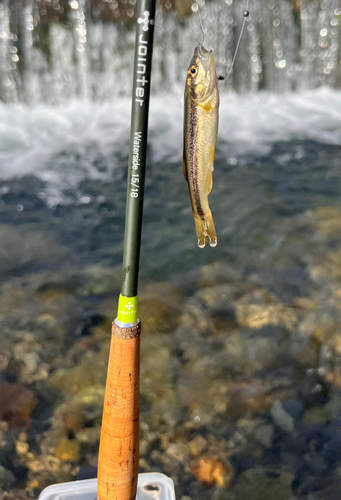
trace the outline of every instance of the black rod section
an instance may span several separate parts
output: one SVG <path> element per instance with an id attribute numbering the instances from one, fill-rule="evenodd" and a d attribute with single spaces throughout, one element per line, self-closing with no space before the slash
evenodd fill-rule
<path id="1" fill-rule="evenodd" d="M 151 73 L 156 0 L 138 0 L 135 50 L 134 63 L 134 71 L 130 141 L 130 148 L 128 168 L 128 175 L 125 232 L 123 262 L 122 288 L 121 294 L 126 297 L 135 297 L 137 293 L 142 223 L 147 143 Z"/>

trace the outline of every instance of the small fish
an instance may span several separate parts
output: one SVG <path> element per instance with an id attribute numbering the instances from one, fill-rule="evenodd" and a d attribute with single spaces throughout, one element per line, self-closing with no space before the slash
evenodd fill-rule
<path id="1" fill-rule="evenodd" d="M 208 196 L 213 187 L 212 173 L 214 169 L 214 159 L 218 130 L 218 120 L 219 96 L 213 50 L 208 51 L 201 44 L 196 47 L 188 69 L 185 92 L 184 141 L 183 170 L 188 184 L 199 247 L 204 248 L 207 236 L 212 247 L 217 246 L 217 237 L 213 219 L 208 202 Z"/>

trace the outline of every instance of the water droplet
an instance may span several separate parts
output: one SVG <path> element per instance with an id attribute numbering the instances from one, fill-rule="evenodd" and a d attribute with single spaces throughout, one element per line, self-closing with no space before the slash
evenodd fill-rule
<path id="1" fill-rule="evenodd" d="M 22 205 L 18 205 L 17 207 L 16 205 L 16 209 L 18 212 L 22 212 L 24 210 L 24 206 Z"/>
<path id="2" fill-rule="evenodd" d="M 279 60 L 276 64 L 276 67 L 282 69 L 286 67 L 286 60 L 282 60 L 280 62 Z"/>
<path id="3" fill-rule="evenodd" d="M 238 160 L 235 158 L 228 158 L 227 161 L 228 164 L 232 165 L 236 165 Z"/>
<path id="4" fill-rule="evenodd" d="M 91 202 L 91 197 L 89 196 L 82 196 L 79 201 L 82 204 L 87 204 Z"/>
<path id="5" fill-rule="evenodd" d="M 323 28 L 320 32 L 320 36 L 322 37 L 325 37 L 327 35 L 328 31 L 325 27 L 324 30 Z"/>

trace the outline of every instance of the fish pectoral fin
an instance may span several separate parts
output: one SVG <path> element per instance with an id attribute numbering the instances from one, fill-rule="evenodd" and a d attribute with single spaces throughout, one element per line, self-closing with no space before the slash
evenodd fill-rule
<path id="1" fill-rule="evenodd" d="M 187 170 L 186 165 L 185 159 L 183 159 L 183 173 L 186 180 L 188 182 Z"/>
<path id="2" fill-rule="evenodd" d="M 207 194 L 210 194 L 212 190 L 213 186 L 213 177 L 212 172 L 211 172 L 208 177 L 207 180 Z"/>

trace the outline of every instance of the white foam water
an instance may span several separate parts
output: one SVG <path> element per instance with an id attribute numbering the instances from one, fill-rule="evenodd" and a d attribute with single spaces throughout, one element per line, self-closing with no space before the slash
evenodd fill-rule
<path id="1" fill-rule="evenodd" d="M 104 179 L 118 166 L 116 162 L 109 163 L 106 173 L 94 167 L 94 153 L 110 158 L 116 153 L 127 152 L 130 118 L 130 99 L 124 98 L 111 104 L 76 101 L 65 107 L 49 107 L 41 104 L 34 107 L 1 105 L 0 110 L 0 179 L 7 179 L 30 174 L 36 175 L 49 183 L 74 184 L 87 177 Z M 282 96 L 267 93 L 245 96 L 235 94 L 223 95 L 221 101 L 218 147 L 228 156 L 232 150 L 237 155 L 256 153 L 278 141 L 301 140 L 305 139 L 341 145 L 341 93 L 328 88 L 322 88 L 317 90 L 298 94 L 289 94 Z M 149 139 L 156 162 L 181 161 L 182 145 L 183 98 L 180 93 L 170 95 L 156 96 L 151 99 Z"/>

